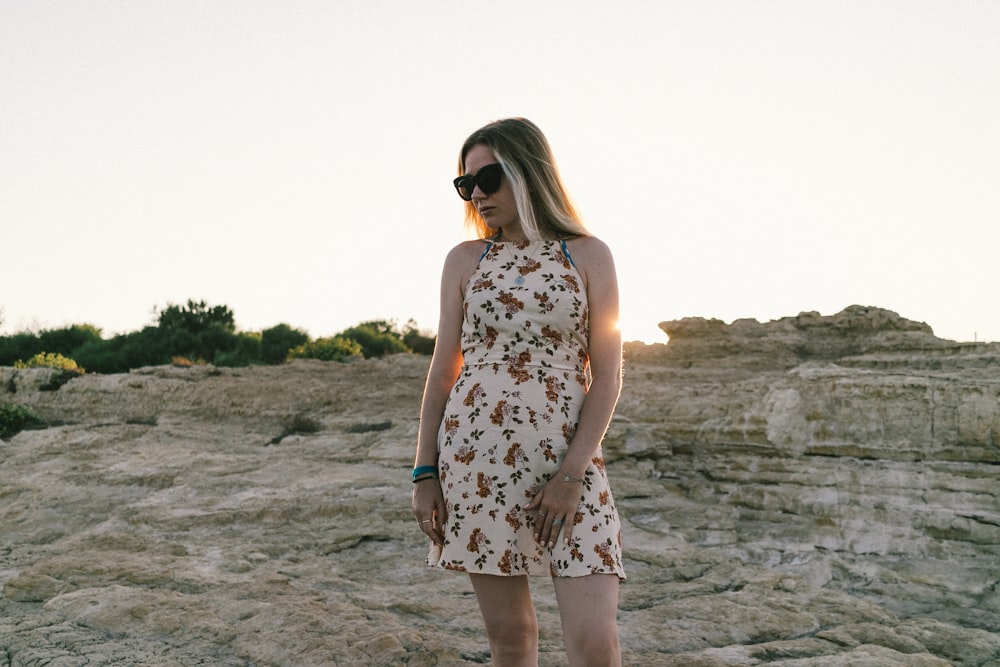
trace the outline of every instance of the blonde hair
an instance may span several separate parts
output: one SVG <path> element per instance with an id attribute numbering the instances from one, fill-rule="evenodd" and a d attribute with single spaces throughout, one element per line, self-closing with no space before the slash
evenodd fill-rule
<path id="1" fill-rule="evenodd" d="M 462 146 L 457 173 L 463 175 L 467 153 L 476 145 L 484 145 L 492 151 L 512 187 L 523 232 L 529 240 L 542 240 L 546 233 L 587 236 L 591 235 L 574 206 L 562 182 L 548 141 L 536 125 L 524 118 L 509 118 L 489 123 L 469 136 Z M 479 214 L 475 204 L 470 201 L 465 203 L 465 224 L 479 238 L 486 238 L 494 234 Z"/>

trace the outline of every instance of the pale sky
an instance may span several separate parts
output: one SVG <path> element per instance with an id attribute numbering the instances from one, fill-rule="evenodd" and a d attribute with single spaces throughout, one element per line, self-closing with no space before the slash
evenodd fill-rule
<path id="1" fill-rule="evenodd" d="M 516 115 L 530 118 L 547 133 L 571 193 L 592 230 L 610 245 L 618 264 L 624 338 L 664 342 L 658 322 L 691 316 L 766 321 L 813 310 L 829 316 L 852 304 L 883 307 L 931 325 L 938 336 L 956 340 L 1000 340 L 1000 7 L 996 0 L 566 1 L 117 1 L 0 0 L 0 334 L 89 322 L 110 336 L 154 323 L 153 308 L 194 299 L 232 308 L 240 330 L 258 330 L 284 322 L 319 338 L 371 319 L 415 320 L 422 329 L 436 329 L 441 264 L 450 247 L 463 240 L 462 203 L 451 186 L 461 141 L 489 120 Z"/>

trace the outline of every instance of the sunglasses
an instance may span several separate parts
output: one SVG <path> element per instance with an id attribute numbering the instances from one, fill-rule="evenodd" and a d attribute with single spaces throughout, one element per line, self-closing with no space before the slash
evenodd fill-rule
<path id="1" fill-rule="evenodd" d="M 503 171 L 499 162 L 483 166 L 475 175 L 464 175 L 454 179 L 453 183 L 460 197 L 466 201 L 470 201 L 476 186 L 486 195 L 497 192 L 500 186 Z"/>

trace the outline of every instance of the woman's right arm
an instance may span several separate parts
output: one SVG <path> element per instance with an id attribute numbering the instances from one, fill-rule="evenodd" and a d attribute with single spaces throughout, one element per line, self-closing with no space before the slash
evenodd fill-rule
<path id="1" fill-rule="evenodd" d="M 464 314 L 464 287 L 478 260 L 478 254 L 482 249 L 481 243 L 469 242 L 455 247 L 446 258 L 441 280 L 439 324 L 434 351 L 426 380 L 422 402 L 414 467 L 438 466 L 437 439 L 448 397 L 460 371 L 463 361 L 461 339 Z M 442 544 L 447 513 L 439 483 L 435 480 L 414 483 L 412 503 L 414 515 L 421 528 L 438 544 Z M 429 519 L 430 523 L 421 523 Z"/>

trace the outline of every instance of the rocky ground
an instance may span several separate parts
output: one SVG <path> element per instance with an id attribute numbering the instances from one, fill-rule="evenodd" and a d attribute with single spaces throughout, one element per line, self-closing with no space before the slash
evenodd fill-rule
<path id="1" fill-rule="evenodd" d="M 879 309 L 852 308 L 830 318 L 808 313 L 766 324 L 689 319 L 661 324 L 671 337 L 668 346 L 628 345 L 625 391 L 606 443 L 609 472 L 624 521 L 628 580 L 621 589 L 620 624 L 626 664 L 647 666 L 1000 666 L 1000 345 L 942 342 L 925 326 Z M 0 403 L 24 404 L 47 421 L 47 428 L 20 432 L 0 446 L 0 667 L 111 665 L 167 666 L 468 665 L 490 661 L 476 604 L 466 577 L 423 567 L 426 545 L 409 512 L 410 471 L 426 358 L 406 355 L 346 364 L 299 361 L 279 367 L 236 369 L 156 367 L 119 375 L 84 375 L 55 390 L 42 390 L 51 371 L 0 369 Z M 542 633 L 542 665 L 565 664 L 550 581 L 535 582 Z"/>

